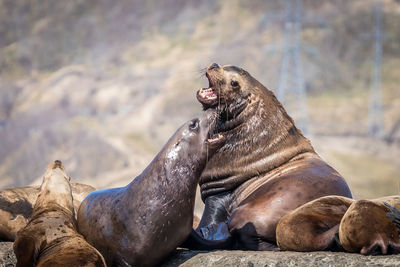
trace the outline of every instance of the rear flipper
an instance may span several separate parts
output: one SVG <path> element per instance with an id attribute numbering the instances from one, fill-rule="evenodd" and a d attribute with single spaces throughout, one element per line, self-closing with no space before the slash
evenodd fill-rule
<path id="1" fill-rule="evenodd" d="M 232 249 L 232 237 L 229 231 L 227 223 L 223 222 L 218 224 L 212 224 L 205 227 L 202 227 L 196 230 L 192 230 L 192 231 L 187 239 L 180 247 L 195 250 L 203 250 L 226 249 Z"/>
<path id="2" fill-rule="evenodd" d="M 36 266 L 36 262 L 38 254 L 38 250 L 35 245 L 35 240 L 33 237 L 24 235 L 21 234 L 16 240 L 14 243 L 13 248 L 17 259 L 17 263 L 16 266 L 19 267 L 32 267 Z"/>
<path id="3" fill-rule="evenodd" d="M 391 220 L 395 223 L 399 230 L 398 230 L 400 235 L 400 210 L 397 209 L 386 202 L 383 203 L 392 211 L 390 213 L 389 211 L 386 215 L 388 218 L 393 219 Z"/>

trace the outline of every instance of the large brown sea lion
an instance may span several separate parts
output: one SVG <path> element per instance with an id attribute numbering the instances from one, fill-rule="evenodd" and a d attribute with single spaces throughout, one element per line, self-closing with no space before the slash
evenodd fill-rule
<path id="1" fill-rule="evenodd" d="M 14 251 L 17 258 L 17 267 L 42 266 L 97 266 L 102 267 L 106 266 L 104 259 L 98 251 L 87 243 L 81 235 L 76 232 L 76 222 L 72 194 L 69 177 L 65 172 L 63 165 L 60 161 L 54 161 L 48 168 L 44 176 L 42 184 L 40 188 L 40 192 L 35 203 L 32 216 L 28 223 L 22 230 L 18 232 L 17 237 L 14 243 Z"/>
<path id="2" fill-rule="evenodd" d="M 34 203 L 35 203 L 39 193 L 40 186 L 25 186 L 27 187 L 22 187 L 7 189 L 0 191 L 0 240 L 5 241 L 14 241 L 18 231 L 25 227 L 28 221 L 32 215 Z M 86 184 L 76 183 L 71 183 L 74 205 L 76 211 L 79 207 L 85 196 L 96 189 L 95 188 Z"/>
<path id="3" fill-rule="evenodd" d="M 206 163 L 207 157 L 211 156 L 222 144 L 224 138 L 220 135 L 215 138 L 209 139 L 215 126 L 216 112 L 210 109 L 199 119 L 195 119 L 185 124 L 176 132 L 144 171 L 129 184 L 124 187 L 101 190 L 90 193 L 81 204 L 78 214 L 78 228 L 85 238 L 101 252 L 109 265 L 117 265 L 152 266 L 158 263 L 186 239 L 192 228 L 194 206 L 196 187 L 201 173 Z"/>
<path id="4" fill-rule="evenodd" d="M 389 196 L 372 200 L 359 200 L 354 202 L 345 213 L 340 223 L 339 234 L 340 242 L 344 249 L 349 252 L 357 252 L 365 255 L 372 254 L 377 254 L 400 253 L 400 238 L 397 226 L 391 219 L 387 217 L 387 213 L 391 212 L 390 208 L 385 205 L 384 202 L 395 208 L 400 210 L 400 196 Z"/>
<path id="5" fill-rule="evenodd" d="M 198 249 L 231 248 L 259 250 L 267 250 L 276 249 L 276 227 L 278 222 L 284 215 L 305 203 L 317 198 L 328 195 L 338 195 L 351 198 L 351 193 L 344 179 L 317 155 L 310 143 L 302 134 L 271 91 L 266 88 L 243 69 L 233 66 L 220 66 L 214 63 L 207 68 L 206 75 L 209 81 L 209 88 L 198 90 L 197 97 L 205 109 L 219 107 L 219 119 L 217 123 L 217 132 L 223 134 L 227 141 L 209 160 L 201 176 L 199 184 L 205 208 L 199 227 L 193 231 L 184 246 Z"/>

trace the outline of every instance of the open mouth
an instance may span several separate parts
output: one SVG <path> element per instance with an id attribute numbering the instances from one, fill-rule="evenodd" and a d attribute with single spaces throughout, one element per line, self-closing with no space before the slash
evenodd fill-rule
<path id="1" fill-rule="evenodd" d="M 218 103 L 218 96 L 216 88 L 211 81 L 207 73 L 206 75 L 209 81 L 209 88 L 204 88 L 200 89 L 197 93 L 197 98 L 200 103 L 202 103 L 205 108 L 216 106 Z"/>
<path id="2" fill-rule="evenodd" d="M 221 145 L 222 145 L 223 141 L 224 143 L 225 138 L 222 134 L 218 133 L 219 134 L 215 134 L 209 138 L 208 138 L 206 142 L 208 146 L 212 148 L 216 148 Z"/>
<path id="3" fill-rule="evenodd" d="M 203 99 L 208 100 L 212 100 L 210 101 L 217 99 L 217 96 L 214 90 L 214 88 L 203 88 L 199 90 L 199 96 Z"/>

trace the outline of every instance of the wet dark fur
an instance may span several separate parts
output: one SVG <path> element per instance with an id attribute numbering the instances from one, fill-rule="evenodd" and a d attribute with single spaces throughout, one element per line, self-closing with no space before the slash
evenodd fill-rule
<path id="1" fill-rule="evenodd" d="M 163 258 L 185 240 L 192 228 L 195 193 L 199 177 L 206 163 L 207 157 L 213 154 L 222 143 L 208 145 L 206 141 L 215 124 L 216 114 L 209 109 L 200 119 L 196 119 L 185 124 L 175 133 L 146 169 L 128 185 L 124 187 L 107 189 L 93 192 L 83 201 L 78 213 L 78 224 L 79 230 L 91 244 L 95 246 L 104 256 L 108 265 L 130 264 L 136 266 L 152 266 L 159 263 Z"/>

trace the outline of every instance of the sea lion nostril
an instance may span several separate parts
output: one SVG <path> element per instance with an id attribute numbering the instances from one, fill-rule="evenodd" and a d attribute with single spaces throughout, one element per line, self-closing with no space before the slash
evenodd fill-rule
<path id="1" fill-rule="evenodd" d="M 216 69 L 214 68 L 219 68 L 219 65 L 215 63 L 214 63 L 207 69 L 209 70 Z"/>

